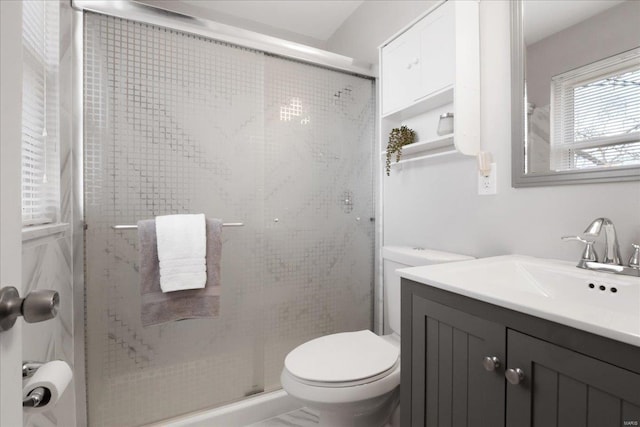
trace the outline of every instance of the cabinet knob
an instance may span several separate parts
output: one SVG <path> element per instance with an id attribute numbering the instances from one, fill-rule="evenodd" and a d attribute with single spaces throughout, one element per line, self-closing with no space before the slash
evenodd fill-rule
<path id="1" fill-rule="evenodd" d="M 524 372 L 521 369 L 517 368 L 513 369 L 512 368 L 505 370 L 505 376 L 508 382 L 514 385 L 518 385 L 519 384 L 524 380 L 525 376 Z"/>
<path id="2" fill-rule="evenodd" d="M 486 371 L 494 371 L 501 366 L 501 362 L 499 358 L 495 356 L 488 356 L 484 357 L 482 362 L 483 366 Z"/>
<path id="3" fill-rule="evenodd" d="M 415 57 L 408 63 L 406 67 L 408 69 L 410 69 L 414 66 L 412 65 L 417 65 L 419 62 L 419 58 Z"/>

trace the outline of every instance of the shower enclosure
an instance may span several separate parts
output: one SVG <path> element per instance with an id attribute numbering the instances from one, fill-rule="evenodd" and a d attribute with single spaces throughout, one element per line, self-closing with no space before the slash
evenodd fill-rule
<path id="1" fill-rule="evenodd" d="M 280 388 L 279 377 L 286 354 L 302 342 L 326 334 L 372 327 L 374 215 L 374 84 L 371 79 L 309 64 L 175 30 L 84 11 L 83 76 L 84 136 L 85 292 L 88 419 L 90 426 L 139 425 L 235 401 L 250 395 Z M 161 214 L 201 213 L 230 222 L 243 222 L 244 226 L 223 229 L 222 292 L 218 318 L 188 320 L 143 328 L 141 324 L 136 230 L 113 229 Z"/>

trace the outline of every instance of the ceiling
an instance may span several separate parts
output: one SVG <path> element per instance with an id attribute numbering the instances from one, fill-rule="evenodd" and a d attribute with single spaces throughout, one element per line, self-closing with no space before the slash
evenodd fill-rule
<path id="1" fill-rule="evenodd" d="M 214 12 L 232 16 L 316 39 L 325 42 L 365 0 L 227 0 L 182 0 L 182 3 Z"/>
<path id="2" fill-rule="evenodd" d="M 524 35 L 526 44 L 530 45 L 564 29 L 583 21 L 625 1 L 623 0 L 526 0 L 524 3 Z"/>

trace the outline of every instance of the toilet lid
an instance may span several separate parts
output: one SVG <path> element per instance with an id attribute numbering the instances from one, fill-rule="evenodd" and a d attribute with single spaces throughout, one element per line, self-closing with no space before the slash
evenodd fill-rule
<path id="1" fill-rule="evenodd" d="M 307 342 L 299 346 L 289 353 L 285 360 L 285 367 L 291 374 L 304 380 L 320 382 L 346 382 L 355 381 L 375 376 L 395 366 L 399 356 L 399 348 L 384 340 L 369 330 L 334 334 L 318 338 Z"/>

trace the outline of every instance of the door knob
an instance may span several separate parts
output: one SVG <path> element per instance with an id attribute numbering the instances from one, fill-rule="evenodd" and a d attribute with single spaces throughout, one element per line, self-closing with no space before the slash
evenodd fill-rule
<path id="1" fill-rule="evenodd" d="M 514 369 L 510 368 L 512 369 L 507 369 L 505 372 L 505 376 L 508 382 L 514 385 L 518 385 L 519 384 L 524 380 L 525 376 L 524 372 L 521 369 L 517 368 Z"/>
<path id="2" fill-rule="evenodd" d="M 501 366 L 501 363 L 499 358 L 495 356 L 487 356 L 483 358 L 483 362 L 482 363 L 485 370 L 490 371 L 494 371 Z"/>
<path id="3" fill-rule="evenodd" d="M 37 290 L 29 292 L 25 298 L 21 298 L 16 288 L 10 286 L 0 289 L 0 332 L 11 329 L 19 316 L 23 316 L 27 323 L 36 323 L 54 318 L 57 314 L 59 303 L 59 296 L 58 292 L 50 290 Z"/>

